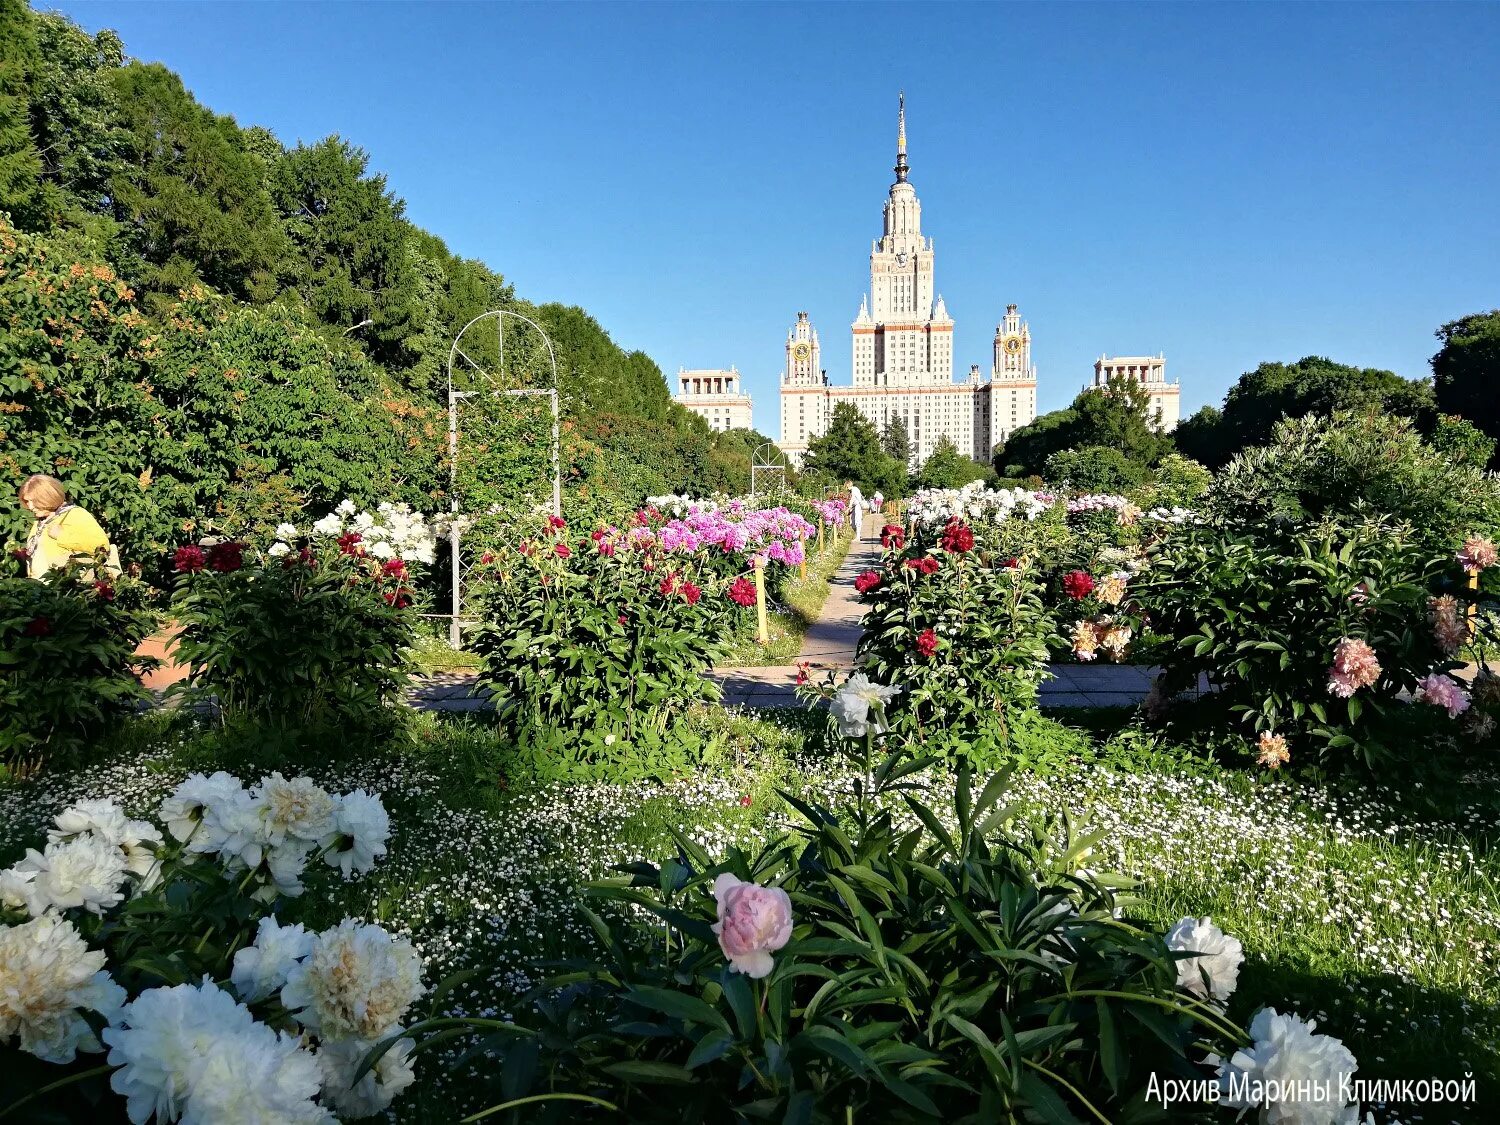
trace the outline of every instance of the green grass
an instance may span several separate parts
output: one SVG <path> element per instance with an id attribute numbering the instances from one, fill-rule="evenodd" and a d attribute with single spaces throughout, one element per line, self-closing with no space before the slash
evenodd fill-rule
<path id="1" fill-rule="evenodd" d="M 819 617 L 830 590 L 830 580 L 840 567 L 852 543 L 852 534 L 844 534 L 830 540 L 826 553 L 818 554 L 814 545 L 809 557 L 806 580 L 793 579 L 786 587 L 783 604 L 768 604 L 768 645 L 761 646 L 754 635 L 752 623 L 750 635 L 736 639 L 727 654 L 720 662 L 721 667 L 756 667 L 786 665 L 795 662 L 808 629 Z"/>

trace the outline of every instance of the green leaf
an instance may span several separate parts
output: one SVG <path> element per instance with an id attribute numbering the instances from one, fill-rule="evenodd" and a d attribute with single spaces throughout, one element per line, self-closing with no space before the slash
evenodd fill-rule
<path id="1" fill-rule="evenodd" d="M 635 987 L 627 992 L 626 999 L 630 1002 L 664 1014 L 691 1022 L 711 1025 L 728 1033 L 729 1025 L 720 1012 L 699 997 L 689 994 L 656 987 Z"/>
<path id="2" fill-rule="evenodd" d="M 688 1085 L 696 1080 L 690 1070 L 678 1065 L 659 1061 L 627 1060 L 603 1066 L 604 1071 L 628 1083 Z"/>

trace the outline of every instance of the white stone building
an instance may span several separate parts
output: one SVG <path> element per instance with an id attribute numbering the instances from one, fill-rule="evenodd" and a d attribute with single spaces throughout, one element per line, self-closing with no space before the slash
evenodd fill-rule
<path id="1" fill-rule="evenodd" d="M 905 423 L 915 465 L 926 459 L 946 435 L 962 454 L 988 464 L 993 447 L 1036 416 L 1036 372 L 1030 361 L 1030 329 L 1011 304 L 995 333 L 991 371 L 986 379 L 976 363 L 962 382 L 953 381 L 953 320 L 936 288 L 934 243 L 921 233 L 921 205 L 908 178 L 903 97 L 899 111 L 896 177 L 885 204 L 882 236 L 873 241 L 870 256 L 870 288 L 852 325 L 852 387 L 831 387 L 823 370 L 817 333 L 803 312 L 788 334 L 781 386 L 781 450 L 799 466 L 810 440 L 824 432 L 836 403 L 851 402 L 880 431 L 895 416 Z"/>
<path id="2" fill-rule="evenodd" d="M 678 391 L 674 396 L 675 401 L 707 420 L 714 430 L 752 429 L 752 397 L 741 391 L 740 374 L 735 367 L 726 370 L 718 369 L 689 370 L 680 368 L 678 374 Z"/>
<path id="3" fill-rule="evenodd" d="M 1132 357 L 1112 357 L 1102 356 L 1095 362 L 1093 388 L 1106 388 L 1111 378 L 1121 378 L 1140 383 L 1150 396 L 1148 415 L 1164 433 L 1174 430 L 1180 419 L 1180 388 L 1177 382 L 1167 382 L 1164 353 L 1156 356 Z"/>

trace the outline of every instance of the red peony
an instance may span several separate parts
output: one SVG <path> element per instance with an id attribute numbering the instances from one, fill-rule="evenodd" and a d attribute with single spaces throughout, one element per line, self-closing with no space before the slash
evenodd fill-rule
<path id="1" fill-rule="evenodd" d="M 362 536 L 356 532 L 348 532 L 338 538 L 337 543 L 342 553 L 354 557 L 360 557 L 365 553 L 362 545 Z"/>
<path id="2" fill-rule="evenodd" d="M 36 615 L 23 629 L 23 636 L 39 638 L 49 636 L 52 632 L 52 624 L 49 618 L 44 615 Z"/>
<path id="3" fill-rule="evenodd" d="M 809 678 L 808 672 L 810 665 L 806 662 L 798 662 L 797 666 L 798 670 L 796 678 L 796 684 L 802 685 L 807 683 Z"/>
<path id="4" fill-rule="evenodd" d="M 904 530 L 901 526 L 892 524 L 883 526 L 881 533 L 881 540 L 882 546 L 888 549 L 903 549 L 905 540 Z"/>
<path id="5" fill-rule="evenodd" d="M 613 540 L 607 539 L 601 539 L 597 541 L 598 554 L 605 557 L 612 557 L 616 554 L 617 546 Z"/>
<path id="6" fill-rule="evenodd" d="M 749 807 L 752 805 L 753 801 L 752 797 L 748 794 L 741 797 L 739 802 L 742 807 Z"/>
<path id="7" fill-rule="evenodd" d="M 934 629 L 927 627 L 916 639 L 916 650 L 923 658 L 931 658 L 937 650 L 939 642 Z"/>
<path id="8" fill-rule="evenodd" d="M 684 599 L 688 604 L 693 605 L 697 604 L 701 596 L 701 588 L 690 582 L 684 581 L 681 588 L 681 593 Z"/>
<path id="9" fill-rule="evenodd" d="M 727 595 L 731 601 L 743 607 L 755 605 L 756 597 L 754 582 L 740 575 L 728 588 Z"/>
<path id="10" fill-rule="evenodd" d="M 178 548 L 174 555 L 174 569 L 180 573 L 196 573 L 204 569 L 205 563 L 205 553 L 197 546 L 189 545 Z"/>
<path id="11" fill-rule="evenodd" d="M 854 580 L 854 587 L 858 593 L 863 594 L 879 586 L 881 577 L 878 572 L 871 570 L 857 575 Z"/>
<path id="12" fill-rule="evenodd" d="M 246 544 L 235 541 L 225 541 L 211 546 L 207 554 L 207 566 L 217 572 L 230 573 L 239 570 L 243 565 L 243 554 Z"/>
<path id="13" fill-rule="evenodd" d="M 917 567 L 922 574 L 929 575 L 936 573 L 940 568 L 940 561 L 934 556 L 926 556 L 918 561 Z"/>
<path id="14" fill-rule="evenodd" d="M 494 560 L 495 556 L 490 552 L 486 551 L 481 556 L 479 561 L 481 565 L 490 565 Z"/>
<path id="15" fill-rule="evenodd" d="M 400 579 L 407 577 L 407 568 L 404 560 L 398 559 L 391 559 L 383 564 L 381 571 L 383 577 L 394 577 Z"/>
<path id="16" fill-rule="evenodd" d="M 549 529 L 554 532 L 559 532 L 566 528 L 566 521 L 556 516 L 549 516 L 547 522 Z"/>
<path id="17" fill-rule="evenodd" d="M 101 580 L 94 583 L 93 587 L 98 597 L 102 600 L 107 602 L 111 602 L 115 599 L 116 593 L 115 589 L 111 583 Z"/>
<path id="18" fill-rule="evenodd" d="M 677 577 L 675 571 L 667 575 L 661 582 L 658 587 L 658 592 L 663 596 L 670 596 L 677 591 Z"/>
<path id="19" fill-rule="evenodd" d="M 1005 559 L 1002 563 L 1002 567 L 1008 569 L 1014 569 L 1018 568 L 1020 564 L 1019 559 L 1015 557 Z"/>
<path id="20" fill-rule="evenodd" d="M 1095 585 L 1093 578 L 1085 571 L 1073 571 L 1064 576 L 1062 582 L 1063 589 L 1066 595 L 1075 600 L 1081 600 L 1088 596 L 1094 589 Z"/>
<path id="21" fill-rule="evenodd" d="M 572 552 L 569 546 L 565 543 L 559 542 L 554 545 L 553 552 L 557 557 L 566 559 L 570 557 Z"/>
<path id="22" fill-rule="evenodd" d="M 628 616 L 622 614 L 617 617 L 617 623 L 621 625 L 626 625 L 628 622 Z"/>
<path id="23" fill-rule="evenodd" d="M 950 553 L 966 553 L 974 548 L 974 539 L 971 529 L 955 518 L 949 521 L 942 534 L 940 544 L 942 549 Z"/>

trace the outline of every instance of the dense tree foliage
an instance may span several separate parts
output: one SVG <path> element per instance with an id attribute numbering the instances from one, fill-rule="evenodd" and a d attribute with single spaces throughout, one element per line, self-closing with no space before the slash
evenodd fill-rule
<path id="1" fill-rule="evenodd" d="M 913 482 L 917 488 L 959 488 L 972 481 L 985 478 L 989 472 L 988 468 L 961 454 L 951 440 L 944 436 L 921 466 Z"/>
<path id="2" fill-rule="evenodd" d="M 616 510 L 656 491 L 742 491 L 749 483 L 749 449 L 764 436 L 719 434 L 673 402 L 661 370 L 648 356 L 621 348 L 585 310 L 564 304 L 532 305 L 486 264 L 454 254 L 439 238 L 414 226 L 365 151 L 338 135 L 288 149 L 274 134 L 205 108 L 164 65 L 130 62 L 113 31 L 89 35 L 62 15 L 34 13 L 18 0 L 0 0 L 0 215 L 6 267 L 0 286 L 14 342 L 0 364 L 0 462 L 9 477 L 43 470 L 63 477 L 135 556 L 207 522 L 233 532 L 295 507 L 320 508 L 347 494 L 366 503 L 389 498 L 447 507 L 446 422 L 449 354 L 458 332 L 487 311 L 506 309 L 535 323 L 552 339 L 561 402 L 564 483 L 585 506 Z M 550 492 L 550 417 L 543 402 L 481 395 L 464 409 L 464 507 L 527 504 Z M 545 345 L 536 331 L 507 332 L 503 365 L 494 334 L 474 331 L 464 345 L 490 379 L 459 363 L 454 382 L 463 390 L 552 383 Z M 26 522 L 13 499 L 0 499 L 0 524 L 12 534 Z"/>
<path id="3" fill-rule="evenodd" d="M 1145 465 L 1128 457 L 1118 449 L 1101 445 L 1091 445 L 1073 449 L 1059 450 L 1048 457 L 1044 467 L 1043 477 L 1048 484 L 1089 493 L 1123 493 L 1144 484 L 1150 473 Z"/>
<path id="4" fill-rule="evenodd" d="M 900 416 L 892 414 L 881 434 L 881 445 L 886 454 L 902 466 L 910 466 L 913 453 L 906 424 Z"/>
<path id="5" fill-rule="evenodd" d="M 1016 430 L 994 453 L 994 470 L 1002 477 L 1014 478 L 1046 474 L 1047 460 L 1060 451 L 1100 445 L 1114 450 L 1139 468 L 1139 476 L 1174 448 L 1170 437 L 1162 433 L 1148 416 L 1150 396 L 1139 383 L 1116 377 L 1104 388 L 1088 388 L 1081 392 L 1067 409 L 1042 415 L 1031 423 Z"/>
<path id="6" fill-rule="evenodd" d="M 1442 410 L 1466 418 L 1492 439 L 1500 439 L 1500 308 L 1486 313 L 1473 314 L 1443 325 L 1435 332 L 1443 346 L 1431 359 L 1437 404 Z"/>
<path id="7" fill-rule="evenodd" d="M 834 406 L 827 431 L 810 442 L 803 463 L 803 470 L 810 478 L 838 486 L 847 480 L 859 485 L 867 496 L 877 490 L 888 496 L 899 496 L 905 491 L 906 469 L 887 454 L 881 444 L 880 433 L 851 403 L 839 403 Z"/>

